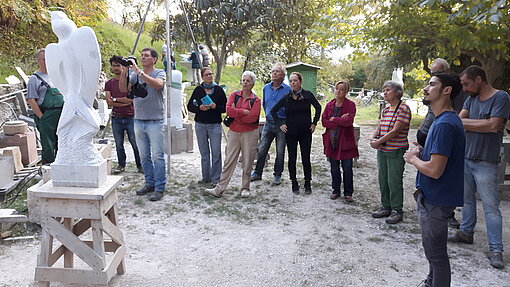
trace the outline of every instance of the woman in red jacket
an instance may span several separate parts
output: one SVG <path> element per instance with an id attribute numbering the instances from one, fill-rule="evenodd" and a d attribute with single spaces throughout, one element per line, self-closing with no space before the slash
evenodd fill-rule
<path id="1" fill-rule="evenodd" d="M 335 86 L 335 98 L 327 104 L 322 115 L 322 123 L 326 130 L 323 136 L 324 152 L 330 163 L 331 168 L 332 184 L 333 192 L 330 197 L 333 201 L 341 196 L 340 189 L 342 178 L 340 171 L 340 163 L 342 167 L 344 184 L 344 200 L 349 203 L 353 201 L 353 173 L 352 168 L 353 162 L 353 158 L 360 157 L 355 139 L 353 124 L 356 112 L 356 107 L 355 103 L 346 97 L 350 89 L 350 84 L 346 81 L 338 81 Z"/>

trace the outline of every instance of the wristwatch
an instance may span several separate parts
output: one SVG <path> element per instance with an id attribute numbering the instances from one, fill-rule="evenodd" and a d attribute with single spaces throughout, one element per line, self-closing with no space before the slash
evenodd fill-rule
<path id="1" fill-rule="evenodd" d="M 112 99 L 113 102 L 117 102 L 117 100 L 115 97 L 113 98 Z"/>

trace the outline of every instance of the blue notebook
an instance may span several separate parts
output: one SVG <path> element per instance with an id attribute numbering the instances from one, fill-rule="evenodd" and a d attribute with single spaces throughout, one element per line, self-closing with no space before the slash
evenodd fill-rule
<path id="1" fill-rule="evenodd" d="M 202 105 L 209 105 L 213 103 L 213 102 L 210 96 L 208 95 L 205 96 L 201 99 Z"/>

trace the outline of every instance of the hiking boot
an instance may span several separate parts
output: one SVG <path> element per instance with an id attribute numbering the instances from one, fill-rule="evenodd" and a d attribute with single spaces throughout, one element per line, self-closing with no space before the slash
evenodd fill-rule
<path id="1" fill-rule="evenodd" d="M 254 171 L 251 175 L 250 181 L 257 181 L 262 179 L 262 176 L 260 175 L 255 172 Z"/>
<path id="2" fill-rule="evenodd" d="M 448 237 L 447 241 L 450 242 L 462 243 L 469 244 L 473 244 L 473 235 L 469 235 L 462 231 L 463 230 L 459 230 L 452 235 L 448 236 Z"/>
<path id="3" fill-rule="evenodd" d="M 403 221 L 403 212 L 392 211 L 389 217 L 385 220 L 387 224 L 395 224 L 399 223 Z"/>
<path id="4" fill-rule="evenodd" d="M 149 200 L 152 201 L 158 201 L 162 199 L 163 195 L 163 191 L 155 191 L 150 195 Z"/>
<path id="5" fill-rule="evenodd" d="M 152 193 L 154 190 L 154 186 L 144 186 L 144 187 L 136 191 L 136 195 L 145 195 L 149 193 Z"/>
<path id="6" fill-rule="evenodd" d="M 244 198 L 248 198 L 250 195 L 250 191 L 247 189 L 242 189 L 241 192 L 241 197 Z"/>
<path id="7" fill-rule="evenodd" d="M 305 194 L 310 195 L 312 192 L 311 185 L 310 181 L 305 181 L 304 187 L 305 189 Z"/>
<path id="8" fill-rule="evenodd" d="M 495 268 L 497 269 L 501 269 L 504 268 L 504 264 L 502 252 L 489 252 L 487 256 L 490 262 L 490 265 Z"/>
<path id="9" fill-rule="evenodd" d="M 332 193 L 330 196 L 331 201 L 332 200 L 335 200 L 339 198 L 340 196 L 340 195 L 336 193 Z"/>
<path id="10" fill-rule="evenodd" d="M 387 217 L 391 215 L 391 209 L 389 208 L 384 207 L 380 207 L 380 209 L 372 213 L 372 217 L 375 218 L 380 218 Z"/>
<path id="11" fill-rule="evenodd" d="M 292 192 L 297 195 L 300 193 L 299 190 L 300 189 L 299 184 L 296 180 L 293 180 L 292 183 Z"/>
<path id="12" fill-rule="evenodd" d="M 125 165 L 119 165 L 115 168 L 114 173 L 117 174 L 121 173 L 125 171 Z"/>
<path id="13" fill-rule="evenodd" d="M 281 176 L 274 176 L 274 179 L 273 184 L 276 185 L 280 185 L 281 183 Z"/>
<path id="14" fill-rule="evenodd" d="M 455 217 L 455 212 L 453 212 L 449 218 L 448 220 L 449 226 L 453 228 L 458 229 L 460 228 L 460 224 Z"/>
<path id="15" fill-rule="evenodd" d="M 206 189 L 204 190 L 207 195 L 209 195 L 219 198 L 223 197 L 222 196 L 222 194 L 217 192 L 216 188 L 212 188 L 210 189 Z"/>

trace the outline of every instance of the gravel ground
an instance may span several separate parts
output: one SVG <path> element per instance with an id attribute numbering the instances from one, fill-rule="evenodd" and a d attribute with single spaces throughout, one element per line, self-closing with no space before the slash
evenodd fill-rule
<path id="1" fill-rule="evenodd" d="M 143 177 L 135 172 L 134 162 L 128 165 L 123 184 L 118 190 L 120 199 L 118 203 L 120 223 L 127 242 L 126 274 L 114 277 L 109 286 L 418 286 L 428 272 L 428 264 L 423 253 L 412 194 L 416 170 L 408 164 L 404 175 L 405 198 L 403 223 L 391 227 L 382 220 L 371 218 L 370 213 L 378 207 L 379 201 L 375 152 L 367 145 L 374 126 L 361 126 L 359 166 L 354 170 L 355 182 L 354 204 L 347 204 L 339 200 L 333 201 L 328 198 L 331 191 L 328 164 L 322 153 L 322 143 L 319 130 L 314 136 L 313 167 L 313 194 L 293 196 L 286 171 L 282 185 L 272 186 L 272 159 L 261 180 L 251 185 L 256 194 L 246 199 L 239 197 L 240 179 L 240 167 L 238 167 L 224 198 L 218 199 L 204 196 L 202 190 L 207 187 L 196 183 L 200 176 L 200 162 L 197 146 L 194 153 L 184 153 L 172 156 L 172 177 L 167 186 L 167 195 L 159 202 L 149 202 L 147 198 L 134 195 L 134 190 L 143 184 Z M 452 286 L 510 286 L 510 276 L 508 269 L 498 270 L 491 268 L 485 256 L 486 248 L 485 224 L 478 224 L 474 245 L 449 245 L 452 269 Z M 0 244 L 0 286 L 34 286 L 33 277 L 39 245 L 38 240 Z M 504 244 L 509 247 L 510 235 L 506 226 L 510 213 L 510 203 L 504 200 L 501 205 L 504 216 Z M 479 212 L 479 222 L 484 222 L 483 213 Z M 298 163 L 298 175 L 303 174 Z M 510 262 L 510 257 L 505 255 L 506 262 Z M 64 286 L 57 283 L 52 286 Z"/>

